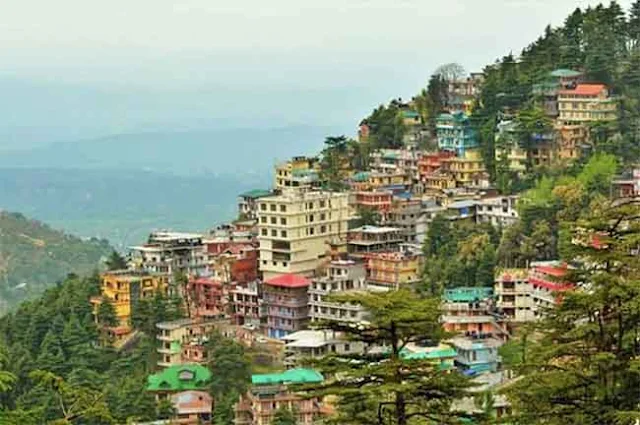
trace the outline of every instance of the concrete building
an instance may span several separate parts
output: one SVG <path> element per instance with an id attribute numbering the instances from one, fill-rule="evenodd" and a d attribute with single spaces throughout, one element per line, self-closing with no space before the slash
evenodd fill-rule
<path id="1" fill-rule="evenodd" d="M 366 260 L 367 282 L 368 286 L 386 289 L 398 289 L 402 287 L 409 287 L 420 281 L 420 274 L 423 258 L 422 253 L 416 252 L 400 252 L 388 252 L 370 253 L 365 256 Z"/>
<path id="2" fill-rule="evenodd" d="M 442 172 L 451 176 L 455 182 L 455 187 L 468 187 L 487 188 L 489 185 L 489 178 L 485 168 L 484 163 L 480 150 L 470 147 L 466 147 L 463 151 L 456 156 L 443 159 L 441 169 Z"/>
<path id="3" fill-rule="evenodd" d="M 242 396 L 235 406 L 235 425 L 271 425 L 277 410 L 283 407 L 293 411 L 297 412 L 296 423 L 300 425 L 312 425 L 324 415 L 328 413 L 321 400 L 317 398 L 306 399 L 302 398 L 289 389 L 289 385 L 302 384 L 319 384 L 324 380 L 323 376 L 316 371 L 309 369 L 292 369 L 281 373 L 257 375 L 253 375 L 250 388 L 246 394 Z"/>
<path id="4" fill-rule="evenodd" d="M 190 319 L 181 319 L 174 321 L 157 323 L 156 326 L 158 332 L 156 337 L 160 344 L 157 350 L 159 357 L 158 362 L 158 366 L 164 368 L 177 365 L 189 363 L 201 363 L 207 360 L 206 352 L 203 347 L 207 340 L 207 335 L 219 326 L 221 322 Z"/>
<path id="5" fill-rule="evenodd" d="M 199 234 L 160 231 L 151 233 L 145 245 L 130 247 L 130 265 L 133 269 L 159 273 L 167 273 L 172 276 L 175 271 L 191 275 L 206 275 L 207 255 L 203 242 L 203 236 Z"/>
<path id="6" fill-rule="evenodd" d="M 97 314 L 101 303 L 107 301 L 113 305 L 119 324 L 111 330 L 116 345 L 131 332 L 131 318 L 133 311 L 140 300 L 151 300 L 158 292 L 167 296 L 170 276 L 166 273 L 157 273 L 140 270 L 121 270 L 102 273 L 100 277 L 100 296 L 90 298 L 94 316 L 97 321 Z"/>
<path id="7" fill-rule="evenodd" d="M 403 240 L 400 229 L 393 227 L 385 227 L 365 225 L 361 227 L 349 230 L 348 237 L 348 250 L 350 255 L 359 256 L 369 253 L 387 251 L 397 251 Z"/>
<path id="8" fill-rule="evenodd" d="M 502 120 L 497 125 L 497 133 L 495 137 L 495 159 L 497 163 L 506 163 L 509 170 L 519 175 L 523 175 L 526 171 L 528 156 L 526 150 L 522 148 L 516 132 L 517 128 L 516 123 L 511 120 Z"/>
<path id="9" fill-rule="evenodd" d="M 296 191 L 288 190 L 277 196 L 266 197 L 260 200 L 259 219 L 259 268 L 265 280 L 280 274 L 294 273 L 309 276 L 313 275 L 318 268 L 327 261 L 328 243 L 335 239 L 346 238 L 350 212 L 348 202 L 348 194 L 343 193 L 316 191 Z"/>
<path id="10" fill-rule="evenodd" d="M 254 189 L 243 193 L 239 195 L 238 206 L 238 213 L 239 217 L 246 219 L 257 219 L 257 214 L 259 202 L 259 199 L 274 194 L 271 190 L 258 189 Z"/>
<path id="11" fill-rule="evenodd" d="M 156 374 L 148 376 L 147 381 L 147 390 L 155 395 L 157 401 L 170 400 L 170 396 L 187 391 L 206 391 L 208 383 L 212 376 L 211 372 L 204 366 L 197 364 L 182 364 L 168 367 Z"/>
<path id="12" fill-rule="evenodd" d="M 233 322 L 237 325 L 243 325 L 247 324 L 255 326 L 260 326 L 262 301 L 258 290 L 258 286 L 256 282 L 252 282 L 242 286 L 238 285 L 230 291 L 231 314 Z"/>
<path id="13" fill-rule="evenodd" d="M 424 240 L 424 235 L 426 232 L 426 221 L 422 227 L 421 218 L 424 222 L 422 211 L 422 202 L 418 199 L 408 199 L 406 200 L 396 200 L 388 214 L 385 223 L 390 226 L 401 229 L 401 234 L 403 242 L 412 243 L 420 243 L 420 239 Z"/>
<path id="14" fill-rule="evenodd" d="M 393 193 L 390 191 L 385 191 L 381 190 L 379 191 L 360 191 L 352 193 L 352 200 L 350 203 L 355 207 L 356 211 L 360 208 L 372 209 L 376 211 L 384 218 L 388 213 L 391 208 L 393 201 Z"/>
<path id="15" fill-rule="evenodd" d="M 189 302 L 187 306 L 191 311 L 189 313 L 194 317 L 209 318 L 207 319 L 227 317 L 228 312 L 228 295 L 232 286 L 212 277 L 191 277 L 188 282 L 188 286 Z"/>
<path id="16" fill-rule="evenodd" d="M 308 289 L 311 284 L 310 280 L 302 276 L 293 274 L 287 274 L 276 276 L 263 282 L 263 302 L 265 309 L 267 321 L 267 336 L 274 338 L 281 338 L 293 332 L 305 329 L 309 320 L 308 307 Z"/>
<path id="17" fill-rule="evenodd" d="M 364 352 L 365 346 L 362 342 L 346 340 L 336 333 L 328 330 L 304 330 L 295 332 L 284 337 L 285 345 L 285 356 L 284 363 L 286 367 L 293 367 L 300 366 L 302 361 L 309 359 L 317 359 L 332 354 L 359 354 Z"/>
<path id="18" fill-rule="evenodd" d="M 213 399 L 206 391 L 185 391 L 179 393 L 173 394 L 170 399 L 171 403 L 175 410 L 175 415 L 172 423 L 176 425 L 202 425 L 211 424 L 212 417 Z"/>
<path id="19" fill-rule="evenodd" d="M 366 273 L 364 264 L 349 260 L 335 260 L 329 264 L 324 276 L 314 278 L 308 290 L 309 300 L 309 313 L 311 321 L 326 320 L 331 320 L 347 322 L 361 322 L 364 318 L 365 312 L 361 306 L 356 304 L 331 302 L 326 299 L 330 294 L 366 291 Z"/>
<path id="20" fill-rule="evenodd" d="M 518 197 L 519 196 L 514 195 L 510 196 L 501 196 L 481 199 L 476 202 L 476 219 L 478 223 L 489 223 L 496 226 L 506 227 L 516 223 L 518 219 L 518 214 L 516 208 Z"/>
<path id="21" fill-rule="evenodd" d="M 443 301 L 443 310 L 442 323 L 445 331 L 466 335 L 489 335 L 504 339 L 511 335 L 505 317 L 498 313 L 493 293 L 493 288 L 475 287 L 461 287 L 445 290 Z"/>
<path id="22" fill-rule="evenodd" d="M 274 187 L 278 190 L 283 190 L 289 188 L 301 188 L 320 187 L 320 182 L 317 167 L 317 160 L 314 158 L 300 156 L 276 165 L 275 172 Z"/>
<path id="23" fill-rule="evenodd" d="M 495 282 L 494 289 L 496 297 L 496 305 L 501 312 L 512 322 L 526 322 L 535 320 L 533 300 L 531 296 L 531 287 L 528 282 L 528 271 L 525 269 L 507 269 L 498 272 Z"/>
<path id="24" fill-rule="evenodd" d="M 468 118 L 463 112 L 458 111 L 453 113 L 441 114 L 436 120 L 436 130 L 439 149 L 448 151 L 455 152 L 457 156 L 463 157 L 466 150 L 478 148 L 479 146 L 477 135 Z"/>
<path id="25" fill-rule="evenodd" d="M 504 341 L 499 339 L 488 337 L 457 337 L 448 341 L 457 352 L 455 363 L 458 368 L 463 372 L 469 374 L 473 374 L 487 372 L 496 372 L 502 360 L 498 353 L 499 347 L 503 345 Z"/>
<path id="26" fill-rule="evenodd" d="M 609 91 L 606 85 L 602 84 L 586 84 L 582 83 L 576 85 L 575 88 L 566 89 L 558 91 L 558 107 L 559 113 L 558 120 L 565 125 L 577 125 L 585 123 L 601 121 L 609 121 L 617 119 L 617 107 L 616 100 L 609 95 Z"/>

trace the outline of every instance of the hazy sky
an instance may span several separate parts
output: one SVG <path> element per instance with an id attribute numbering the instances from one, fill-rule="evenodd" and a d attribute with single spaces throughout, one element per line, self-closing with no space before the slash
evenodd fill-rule
<path id="1" fill-rule="evenodd" d="M 12 137 L 1 138 L 15 129 L 76 126 L 95 127 L 94 133 L 140 130 L 166 125 L 201 125 L 209 119 L 235 125 L 252 120 L 261 125 L 313 124 L 323 118 L 329 123 L 342 126 L 353 122 L 371 108 L 393 96 L 410 96 L 425 84 L 431 72 L 441 63 L 457 61 L 468 70 L 475 70 L 512 50 L 516 53 L 539 35 L 547 24 L 557 25 L 577 6 L 584 7 L 597 2 L 569 0 L 197 0 L 176 1 L 160 0 L 0 0 L 0 90 L 8 86 L 19 103 L 0 125 L 0 146 Z M 631 0 L 620 1 L 626 9 Z"/>

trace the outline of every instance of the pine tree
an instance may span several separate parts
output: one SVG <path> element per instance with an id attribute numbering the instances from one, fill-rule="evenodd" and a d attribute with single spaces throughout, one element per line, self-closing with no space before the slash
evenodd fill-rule
<path id="1" fill-rule="evenodd" d="M 112 327 L 117 326 L 119 322 L 116 313 L 115 309 L 112 303 L 107 298 L 103 298 L 98 308 L 97 317 L 98 323 L 103 326 Z"/>
<path id="2" fill-rule="evenodd" d="M 36 361 L 38 368 L 57 374 L 61 374 L 66 370 L 65 355 L 59 337 L 60 333 L 56 334 L 52 329 L 45 336 L 40 348 L 39 354 Z"/>
<path id="3" fill-rule="evenodd" d="M 296 412 L 289 409 L 285 407 L 280 407 L 275 413 L 274 418 L 271 422 L 271 425 L 297 425 Z"/>
<path id="4" fill-rule="evenodd" d="M 106 262 L 107 269 L 111 271 L 116 270 L 122 270 L 127 268 L 127 260 L 116 251 L 114 249 Z"/>
<path id="5" fill-rule="evenodd" d="M 443 371 L 439 364 L 426 360 L 409 360 L 402 357 L 407 345 L 426 340 L 437 342 L 445 336 L 440 323 L 439 298 L 420 298 L 411 292 L 403 289 L 385 293 L 352 294 L 336 296 L 334 300 L 340 302 L 355 302 L 361 304 L 369 313 L 368 322 L 360 325 L 331 322 L 324 324 L 324 328 L 343 334 L 349 340 L 361 342 L 371 347 L 387 347 L 387 352 L 356 354 L 335 354 L 312 363 L 325 375 L 325 383 L 305 388 L 309 395 L 333 395 L 338 397 L 338 421 L 345 424 L 368 423 L 403 425 L 430 422 L 447 423 L 461 416 L 451 408 L 453 400 L 464 396 L 469 385 L 468 380 L 454 371 Z M 352 416 L 354 405 L 373 407 L 373 423 L 366 418 L 363 422 Z"/>
<path id="6" fill-rule="evenodd" d="M 531 338 L 535 338 L 535 343 L 526 344 L 522 351 L 522 361 L 518 369 L 521 375 L 507 390 L 515 411 L 514 421 L 520 424 L 542 424 L 553 425 L 581 423 L 634 425 L 640 417 L 638 410 L 640 399 L 640 338 L 640 257 L 636 254 L 640 243 L 640 206 L 637 201 L 609 201 L 598 197 L 580 219 L 570 225 L 571 235 L 566 252 L 568 260 L 579 260 L 569 277 L 580 289 L 564 295 L 561 303 L 537 328 Z"/>

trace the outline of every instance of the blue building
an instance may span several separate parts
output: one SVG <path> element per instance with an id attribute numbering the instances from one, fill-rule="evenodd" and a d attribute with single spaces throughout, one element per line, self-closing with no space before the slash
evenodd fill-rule
<path id="1" fill-rule="evenodd" d="M 464 157 L 465 150 L 478 148 L 479 144 L 477 134 L 473 128 L 468 117 L 462 111 L 457 112 L 442 114 L 436 119 L 436 131 L 439 149 L 449 151 L 455 152 L 458 157 Z"/>
<path id="2" fill-rule="evenodd" d="M 480 336 L 472 337 L 458 337 L 448 341 L 451 346 L 453 346 L 457 353 L 455 361 L 456 366 L 464 373 L 471 375 L 486 372 L 493 372 L 497 371 L 501 358 L 498 353 L 499 346 L 503 345 L 503 341 L 493 337 L 484 338 Z"/>

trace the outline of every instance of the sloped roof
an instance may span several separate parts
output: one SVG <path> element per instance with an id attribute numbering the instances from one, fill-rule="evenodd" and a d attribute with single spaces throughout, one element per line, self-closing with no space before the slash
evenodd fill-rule
<path id="1" fill-rule="evenodd" d="M 576 77 L 582 75 L 582 73 L 580 72 L 569 69 L 557 69 L 549 73 L 550 76 L 559 78 Z"/>
<path id="2" fill-rule="evenodd" d="M 603 84 L 578 84 L 575 89 L 571 90 L 562 90 L 558 93 L 563 94 L 568 94 L 590 96 L 594 96 L 599 94 L 608 87 Z"/>
<path id="3" fill-rule="evenodd" d="M 481 300 L 490 297 L 493 293 L 493 288 L 487 287 L 457 287 L 459 288 L 449 289 L 445 291 L 444 297 L 446 301 L 455 302 L 472 302 L 476 300 Z"/>
<path id="4" fill-rule="evenodd" d="M 257 199 L 257 198 L 266 197 L 272 195 L 272 191 L 264 189 L 253 189 L 240 194 L 239 197 Z"/>
<path id="5" fill-rule="evenodd" d="M 205 389 L 207 382 L 211 379 L 212 375 L 209 369 L 201 365 L 195 364 L 183 364 L 169 367 L 157 374 L 151 375 L 147 378 L 147 391 L 167 391 L 171 392 L 193 390 L 200 390 Z M 191 374 L 191 379 L 181 379 L 181 375 L 187 375 Z"/>
<path id="6" fill-rule="evenodd" d="M 322 382 L 324 378 L 320 373 L 312 369 L 299 368 L 295 369 L 291 369 L 281 373 L 252 375 L 252 385 L 268 385 L 291 384 L 314 383 Z"/>
<path id="7" fill-rule="evenodd" d="M 268 285 L 282 287 L 294 288 L 305 287 L 309 286 L 312 282 L 310 280 L 303 276 L 295 274 L 282 274 L 267 280 L 264 283 Z"/>

